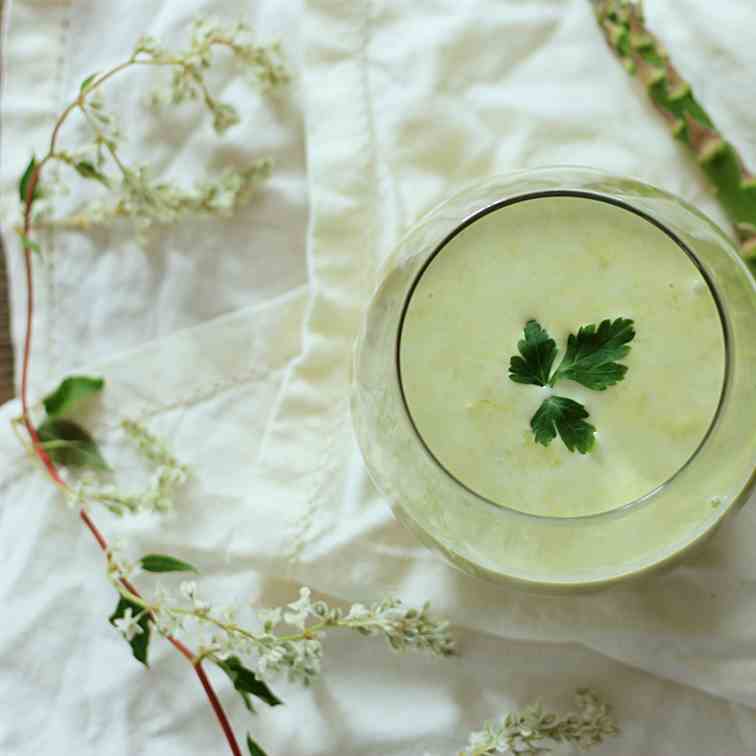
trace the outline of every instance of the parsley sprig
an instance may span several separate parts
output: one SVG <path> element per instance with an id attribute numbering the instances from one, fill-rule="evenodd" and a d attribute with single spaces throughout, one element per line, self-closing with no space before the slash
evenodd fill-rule
<path id="1" fill-rule="evenodd" d="M 569 335 L 565 354 L 556 370 L 551 371 L 558 355 L 556 343 L 536 320 L 532 319 L 526 323 L 522 338 L 518 343 L 519 355 L 512 356 L 508 375 L 513 382 L 552 387 L 562 379 L 572 380 L 592 390 L 603 391 L 623 380 L 629 367 L 618 362 L 630 352 L 629 342 L 636 336 L 633 321 L 624 317 L 613 320 L 605 319 L 599 325 L 591 324 L 580 327 L 577 333 Z M 558 434 L 571 453 L 576 449 L 583 454 L 588 453 L 595 444 L 595 427 L 586 420 L 590 415 L 583 405 L 569 398 L 553 395 L 544 400 L 530 422 L 537 443 L 548 446 Z"/>
<path id="2" fill-rule="evenodd" d="M 597 328 L 594 324 L 581 327 L 576 335 L 569 334 L 566 354 L 549 382 L 552 387 L 562 377 L 575 381 L 590 389 L 601 391 L 621 381 L 627 372 L 628 367 L 615 361 L 626 356 L 630 350 L 629 342 L 635 337 L 633 321 L 629 319 L 618 318 L 613 321 L 607 319 L 601 322 Z"/>

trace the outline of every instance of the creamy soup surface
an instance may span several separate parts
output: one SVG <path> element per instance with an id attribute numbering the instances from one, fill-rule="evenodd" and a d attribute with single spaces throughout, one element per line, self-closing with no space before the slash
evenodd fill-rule
<path id="1" fill-rule="evenodd" d="M 696 266 L 675 241 L 646 219 L 624 208 L 590 198 L 559 196 L 523 200 L 490 212 L 464 229 L 441 249 L 422 274 L 409 301 L 400 334 L 400 375 L 409 412 L 423 441 L 442 466 L 473 491 L 499 505 L 534 514 L 565 517 L 592 514 L 620 507 L 646 494 L 673 476 L 697 449 L 713 420 L 724 379 L 724 343 L 721 323 L 713 296 Z M 636 332 L 629 355 L 621 360 L 629 368 L 623 381 L 603 391 L 592 391 L 572 381 L 562 380 L 553 389 L 515 383 L 508 378 L 509 359 L 515 354 L 526 322 L 533 317 L 547 330 L 559 348 L 555 367 L 564 353 L 568 335 L 584 325 L 618 317 L 634 319 Z M 558 437 L 547 447 L 536 443 L 529 422 L 545 397 L 554 393 L 584 404 L 597 431 L 595 447 L 589 454 L 571 453 Z"/>

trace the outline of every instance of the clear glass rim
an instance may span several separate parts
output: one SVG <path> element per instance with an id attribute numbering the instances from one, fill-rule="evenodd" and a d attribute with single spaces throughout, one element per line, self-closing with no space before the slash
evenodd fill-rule
<path id="1" fill-rule="evenodd" d="M 550 523 L 573 524 L 623 516 L 648 504 L 663 491 L 668 489 L 680 475 L 692 465 L 703 449 L 720 421 L 725 403 L 730 392 L 732 373 L 732 342 L 728 317 L 723 300 L 713 280 L 696 254 L 674 231 L 649 213 L 609 194 L 579 189 L 564 188 L 525 192 L 493 202 L 468 215 L 437 244 L 415 275 L 403 302 L 395 339 L 395 368 L 403 412 L 415 437 L 436 467 L 454 483 L 484 505 L 503 513 Z M 405 394 L 401 369 L 401 342 L 404 323 L 411 300 L 423 276 L 433 261 L 449 243 L 468 227 L 485 216 L 507 206 L 521 202 L 546 197 L 576 197 L 598 201 L 618 207 L 644 219 L 668 236 L 690 260 L 705 282 L 715 304 L 722 330 L 724 358 L 724 374 L 719 398 L 711 421 L 700 442 L 688 458 L 672 475 L 645 494 L 618 507 L 592 514 L 564 517 L 528 513 L 494 501 L 481 494 L 454 475 L 438 458 L 429 447 L 414 420 Z M 634 179 L 635 183 L 653 189 L 657 188 Z"/>

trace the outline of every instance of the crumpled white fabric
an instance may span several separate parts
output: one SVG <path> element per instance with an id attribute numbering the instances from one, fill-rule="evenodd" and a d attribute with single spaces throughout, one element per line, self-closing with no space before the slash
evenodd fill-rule
<path id="1" fill-rule="evenodd" d="M 748 505 L 687 565 L 647 583 L 589 596 L 556 598 L 526 595 L 456 573 L 400 527 L 368 480 L 353 438 L 348 409 L 351 346 L 380 264 L 406 225 L 467 180 L 506 170 L 558 162 L 580 163 L 632 175 L 676 192 L 722 221 L 716 203 L 634 85 L 606 51 L 585 0 L 411 4 L 395 0 L 265 2 L 252 6 L 262 31 L 284 35 L 300 81 L 282 113 L 269 114 L 253 95 L 244 99 L 267 126 L 235 133 L 235 147 L 256 155 L 278 149 L 284 172 L 228 229 L 213 223 L 164 233 L 148 255 L 129 242 L 97 238 L 57 239 L 39 310 L 35 384 L 39 392 L 75 366 L 106 375 L 108 390 L 89 424 L 115 461 L 123 445 L 117 422 L 124 416 L 140 419 L 165 437 L 196 473 L 174 516 L 117 519 L 96 513 L 107 534 L 126 539 L 134 556 L 153 550 L 175 554 L 202 566 L 201 591 L 215 600 L 274 604 L 293 599 L 302 582 L 334 601 L 366 601 L 392 593 L 413 604 L 429 599 L 454 622 L 462 655 L 453 660 L 394 655 L 377 641 L 330 634 L 323 679 L 307 692 L 281 682 L 275 687 L 288 704 L 250 718 L 225 681 L 213 676 L 239 733 L 249 728 L 270 754 L 454 754 L 479 723 L 537 698 L 565 709 L 576 686 L 598 688 L 615 707 L 623 733 L 597 751 L 606 755 L 756 753 L 756 515 Z M 166 644 L 154 643 L 151 671 L 143 671 L 105 620 L 115 603 L 94 544 L 7 430 L 0 430 L 0 594 L 4 619 L 0 632 L 0 753 L 16 756 L 50 751 L 111 756 L 224 753 L 223 739 L 187 666 Z M 116 15 L 110 4 L 47 2 L 12 5 L 5 43 L 3 186 L 46 135 L 51 114 L 91 68 L 116 58 L 138 32 L 176 30 L 200 3 L 127 5 Z M 746 0 L 713 6 L 698 0 L 648 2 L 648 14 L 678 62 L 752 164 L 756 164 L 753 11 Z M 216 147 L 202 130 L 181 146 L 180 161 L 198 168 Z M 294 155 L 301 141 L 300 106 L 305 116 L 307 173 Z M 19 411 L 14 401 L 0 410 L 0 429 Z M 140 156 L 152 154 L 153 129 L 136 146 Z M 235 4 L 213 2 L 211 12 L 233 12 Z M 13 304 L 19 330 L 21 296 Z M 273 216 L 280 229 L 264 232 Z"/>

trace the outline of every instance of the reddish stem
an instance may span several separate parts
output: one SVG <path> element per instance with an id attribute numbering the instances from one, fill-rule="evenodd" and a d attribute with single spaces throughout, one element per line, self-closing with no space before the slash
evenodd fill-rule
<path id="1" fill-rule="evenodd" d="M 101 533 L 87 512 L 83 508 L 80 511 L 80 517 L 92 534 L 103 552 L 107 552 L 108 548 L 108 544 L 105 538 Z"/>
<path id="2" fill-rule="evenodd" d="M 200 663 L 194 663 L 194 669 L 206 693 L 212 707 L 217 717 L 234 756 L 242 756 L 242 753 L 236 740 L 235 736 L 221 704 L 203 668 Z"/>
<path id="3" fill-rule="evenodd" d="M 27 295 L 26 324 L 22 362 L 21 381 L 20 389 L 23 419 L 35 448 L 39 450 L 39 441 L 36 432 L 30 422 L 28 404 L 28 377 L 33 325 L 32 321 L 34 309 L 34 293 L 31 255 L 32 251 L 29 246 L 24 245 L 24 259 Z M 27 187 L 27 192 L 25 200 L 24 221 L 23 231 L 26 238 L 30 232 L 31 220 L 31 210 L 34 194 L 38 180 L 40 166 L 36 166 L 31 175 Z"/>
<path id="4" fill-rule="evenodd" d="M 23 422 L 32 442 L 35 452 L 55 484 L 64 489 L 68 489 L 55 464 L 41 444 L 38 434 L 31 421 L 28 403 L 28 379 L 33 329 L 34 297 L 32 262 L 32 251 L 28 245 L 24 245 L 24 258 L 27 295 L 26 324 L 22 362 L 20 389 Z M 198 677 L 225 736 L 233 756 L 243 756 L 226 714 L 202 666 L 201 661 L 196 659 L 194 653 L 182 642 L 170 635 L 165 635 L 166 639 L 189 661 Z M 34 194 L 45 159 L 35 167 L 29 179 L 25 201 L 23 233 L 28 240 L 31 226 L 31 210 L 34 199 Z M 81 508 L 80 517 L 96 541 L 101 550 L 107 554 L 109 547 L 106 539 L 87 512 Z M 134 585 L 125 577 L 119 581 L 130 593 L 140 598 L 140 594 Z M 53 134 L 51 145 L 52 151 L 61 121 L 59 121 Z"/>

